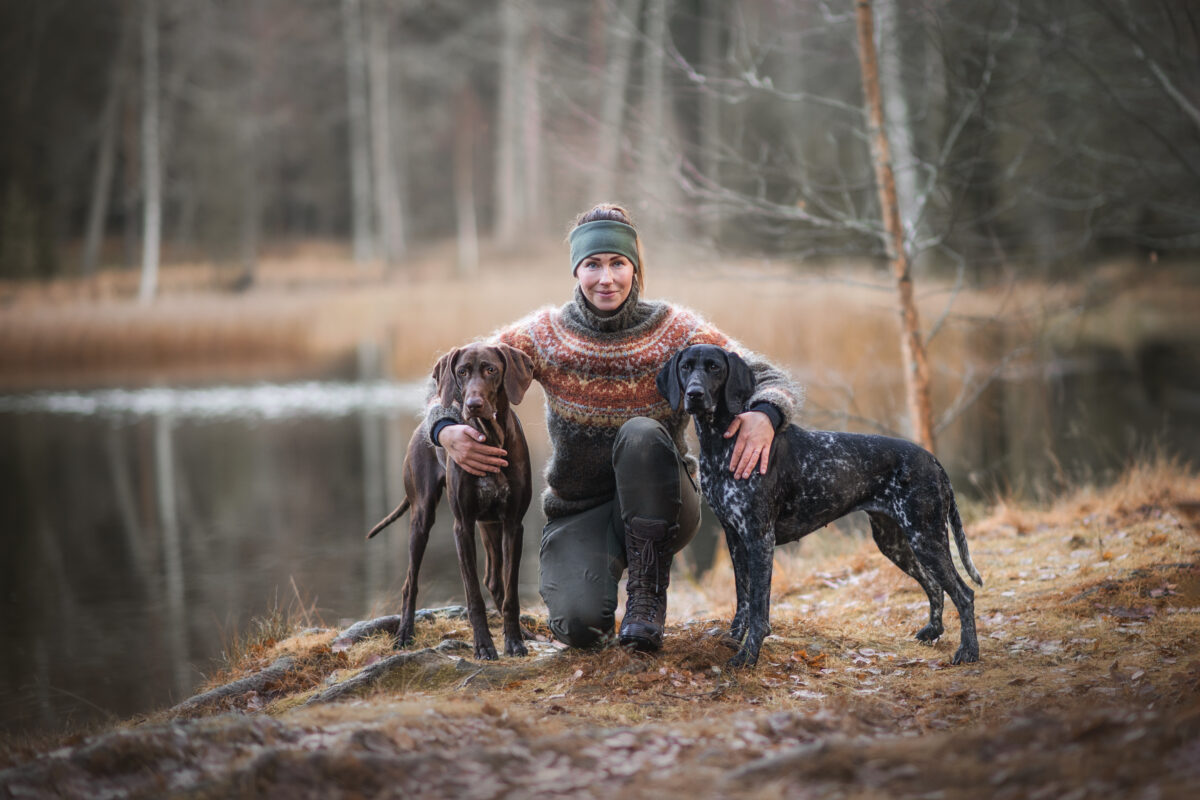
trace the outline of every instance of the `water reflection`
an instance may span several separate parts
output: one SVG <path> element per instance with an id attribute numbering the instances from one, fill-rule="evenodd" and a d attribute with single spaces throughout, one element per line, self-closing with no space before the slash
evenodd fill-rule
<path id="1" fill-rule="evenodd" d="M 10 490 L 4 505 L 5 535 L 0 570 L 0 641 L 0 718 L 6 728 L 59 727 L 65 720 L 94 718 L 106 712 L 122 716 L 184 698 L 215 665 L 215 658 L 251 617 L 274 607 L 315 610 L 313 621 L 335 625 L 373 613 L 394 613 L 406 563 L 407 517 L 367 543 L 364 533 L 401 499 L 401 465 L 424 395 L 423 384 L 331 383 L 44 393 L 0 398 L 0 476 Z M 421 584 L 422 605 L 462 602 L 448 510 L 444 508 L 430 538 Z M 526 602 L 536 598 L 536 547 L 525 547 L 521 592 Z M 533 458 L 545 460 L 545 445 L 531 427 Z M 526 520 L 527 531 L 541 530 L 537 503 Z M 527 419 L 541 412 L 537 404 L 528 406 Z"/>

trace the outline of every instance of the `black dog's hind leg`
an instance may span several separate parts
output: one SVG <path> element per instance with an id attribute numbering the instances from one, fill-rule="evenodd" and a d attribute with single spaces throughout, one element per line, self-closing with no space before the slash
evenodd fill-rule
<path id="1" fill-rule="evenodd" d="M 739 594 L 743 594 L 744 600 L 739 596 L 739 611 L 742 615 L 742 629 L 738 638 L 742 642 L 739 650 L 728 662 L 729 667 L 750 666 L 756 664 L 763 641 L 770 632 L 769 615 L 770 594 L 773 564 L 774 538 L 770 528 L 764 531 L 748 531 L 745 535 L 738 537 L 738 546 L 741 551 L 742 567 L 739 578 Z M 739 571 L 735 560 L 735 572 Z M 744 579 L 745 586 L 740 585 Z"/>
<path id="2" fill-rule="evenodd" d="M 882 513 L 870 512 L 869 516 L 873 537 L 880 551 L 903 571 L 919 583 L 929 598 L 929 622 L 915 634 L 915 638 L 923 642 L 932 642 L 938 639 L 944 631 L 943 620 L 944 593 L 941 586 L 922 566 L 896 521 Z"/>
<path id="3" fill-rule="evenodd" d="M 940 548 L 929 543 L 927 539 L 918 539 L 912 549 L 926 571 L 936 579 L 954 603 L 960 618 L 961 627 L 960 636 L 960 645 L 952 660 L 953 664 L 968 663 L 978 661 L 979 652 L 974 613 L 974 592 L 966 585 L 958 574 L 951 559 L 944 532 L 942 538 L 943 544 Z"/>

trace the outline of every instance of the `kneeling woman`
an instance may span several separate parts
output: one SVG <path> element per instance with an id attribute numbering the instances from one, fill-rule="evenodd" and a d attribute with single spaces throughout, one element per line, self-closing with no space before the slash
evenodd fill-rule
<path id="1" fill-rule="evenodd" d="M 696 460 L 686 455 L 684 434 L 688 418 L 658 396 L 655 380 L 660 367 L 679 349 L 704 342 L 739 351 L 755 373 L 758 389 L 726 433 L 737 438 L 730 468 L 740 479 L 765 468 L 774 433 L 791 420 L 801 401 L 800 391 L 785 374 L 746 350 L 692 312 L 669 303 L 640 300 L 646 270 L 640 240 L 627 212 L 618 206 L 600 205 L 581 215 L 569 237 L 571 271 L 577 281 L 573 300 L 559 308 L 544 308 L 498 332 L 493 339 L 524 351 L 533 362 L 533 376 L 544 388 L 552 452 L 546 470 L 548 488 L 543 497 L 546 523 L 540 549 L 540 587 L 554 635 L 569 646 L 586 647 L 606 639 L 613 632 L 619 580 L 628 566 L 626 611 L 618 634 L 622 644 L 653 652 L 661 647 L 671 560 L 695 535 L 701 519 Z M 479 476 L 504 466 L 505 451 L 482 444 L 476 431 L 462 423 L 458 409 L 434 404 L 425 417 L 431 437 L 462 468 Z"/>

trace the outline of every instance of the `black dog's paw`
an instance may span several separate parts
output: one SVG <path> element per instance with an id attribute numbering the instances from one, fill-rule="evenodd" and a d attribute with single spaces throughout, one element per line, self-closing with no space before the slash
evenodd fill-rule
<path id="1" fill-rule="evenodd" d="M 915 638 L 919 641 L 927 643 L 931 643 L 940 638 L 944 631 L 944 627 L 930 624 L 925 626 L 915 634 Z"/>
<path id="2" fill-rule="evenodd" d="M 510 656 L 516 656 L 523 657 L 528 655 L 528 651 L 525 645 L 520 640 L 513 640 L 511 641 L 507 641 L 505 647 L 505 655 Z"/>
<path id="3" fill-rule="evenodd" d="M 955 665 L 978 662 L 979 658 L 978 644 L 971 644 L 963 643 L 956 652 L 951 663 Z"/>
<path id="4" fill-rule="evenodd" d="M 477 643 L 474 649 L 474 655 L 477 660 L 484 660 L 493 661 L 498 660 L 498 655 L 497 651 L 492 643 L 485 643 L 481 644 Z"/>

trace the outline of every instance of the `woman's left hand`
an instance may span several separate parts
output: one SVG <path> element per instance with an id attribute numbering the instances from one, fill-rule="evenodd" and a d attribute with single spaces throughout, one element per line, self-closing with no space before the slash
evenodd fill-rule
<path id="1" fill-rule="evenodd" d="M 757 466 L 760 473 L 765 474 L 768 468 L 769 455 L 775 432 L 770 417 L 766 414 L 756 411 L 748 411 L 736 416 L 724 434 L 725 438 L 737 436 L 729 467 L 736 479 L 744 479 L 749 477 Z"/>

